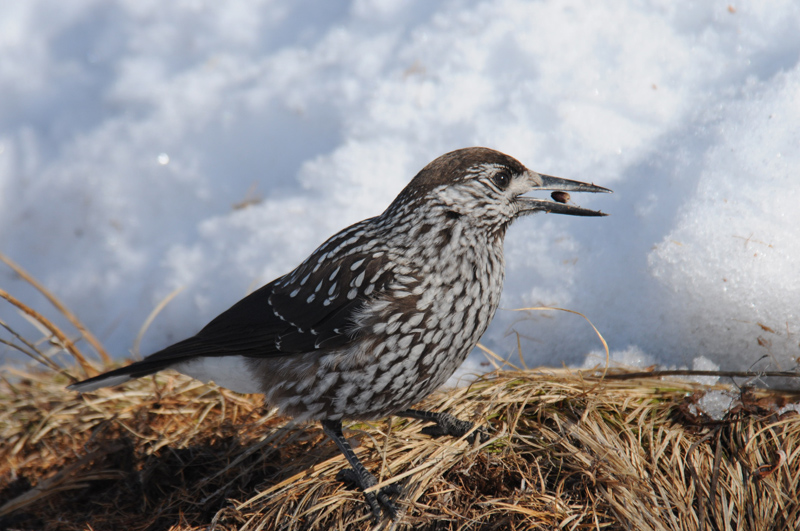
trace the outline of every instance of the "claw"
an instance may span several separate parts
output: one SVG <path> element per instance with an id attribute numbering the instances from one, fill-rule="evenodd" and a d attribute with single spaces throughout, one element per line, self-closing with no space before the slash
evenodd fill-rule
<path id="1" fill-rule="evenodd" d="M 481 444 L 487 441 L 492 437 L 488 430 L 484 427 L 480 427 L 468 436 L 466 440 L 473 445 L 477 437 L 478 443 Z"/>

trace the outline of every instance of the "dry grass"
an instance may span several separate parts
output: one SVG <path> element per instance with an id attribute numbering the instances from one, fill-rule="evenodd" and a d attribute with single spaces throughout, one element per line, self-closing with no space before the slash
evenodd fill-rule
<path id="1" fill-rule="evenodd" d="M 433 439 L 420 433 L 420 422 L 403 420 L 370 424 L 353 424 L 345 431 L 365 465 L 385 484 L 399 483 L 401 518 L 373 525 L 360 493 L 334 479 L 347 462 L 316 424 L 296 425 L 263 408 L 259 395 L 239 395 L 168 372 L 83 396 L 64 390 L 71 377 L 95 371 L 84 355 L 74 369 L 10 372 L 0 383 L 0 529 L 51 530 L 120 530 L 403 529 L 728 530 L 800 529 L 800 417 L 793 412 L 778 415 L 779 407 L 799 399 L 798 393 L 721 387 L 739 394 L 739 405 L 717 423 L 696 412 L 695 403 L 709 388 L 672 377 L 620 371 L 515 370 L 490 373 L 468 387 L 438 392 L 419 407 L 446 412 L 487 425 L 493 437 L 478 446 L 451 438 Z M 48 361 L 47 341 L 76 352 L 86 337 L 82 326 L 65 332 L 49 322 L 41 326 L 46 342 L 27 340 L 11 329 L 11 343 Z M 29 317 L 33 310 L 4 296 Z"/>
<path id="2" fill-rule="evenodd" d="M 775 408 L 799 397 L 767 391 L 743 393 L 743 405 L 722 422 L 710 422 L 689 414 L 689 405 L 703 392 L 697 384 L 658 378 L 616 381 L 565 370 L 494 372 L 468 387 L 437 393 L 423 406 L 489 422 L 494 436 L 476 447 L 452 438 L 432 439 L 420 433 L 420 423 L 394 420 L 390 435 L 386 423 L 352 425 L 347 432 L 357 445 L 360 458 L 386 482 L 400 482 L 402 519 L 382 523 L 381 527 L 407 529 L 797 529 L 800 522 L 799 416 L 776 416 Z M 373 527 L 361 495 L 334 479 L 347 463 L 317 425 L 294 426 L 262 408 L 258 395 L 242 396 L 169 373 L 82 397 L 64 390 L 65 378 L 42 373 L 0 386 L 2 454 L 0 469 L 0 525 L 12 529 L 288 529 L 368 529 Z"/>

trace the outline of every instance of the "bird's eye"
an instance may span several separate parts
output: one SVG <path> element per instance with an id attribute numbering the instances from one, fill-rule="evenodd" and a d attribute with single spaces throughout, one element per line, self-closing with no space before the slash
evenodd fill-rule
<path id="1" fill-rule="evenodd" d="M 500 170 L 494 174 L 492 178 L 495 184 L 501 189 L 507 188 L 511 180 L 511 176 L 509 170 Z"/>

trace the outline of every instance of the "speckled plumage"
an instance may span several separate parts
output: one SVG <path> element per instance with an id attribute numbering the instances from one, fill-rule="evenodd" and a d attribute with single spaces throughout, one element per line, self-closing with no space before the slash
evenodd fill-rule
<path id="1" fill-rule="evenodd" d="M 347 456 L 346 440 L 338 440 L 342 418 L 369 420 L 403 412 L 444 383 L 466 358 L 488 326 L 498 307 L 504 279 L 503 241 L 507 228 L 518 216 L 542 210 L 577 215 L 603 215 L 577 207 L 519 196 L 533 189 L 561 189 L 596 192 L 607 189 L 537 174 L 507 155 L 485 148 L 468 148 L 443 155 L 424 168 L 381 215 L 354 224 L 327 240 L 294 270 L 250 294 L 207 325 L 198 334 L 131 365 L 71 386 L 83 392 L 168 368 L 242 392 L 263 392 L 268 403 L 300 420 L 319 419 Z M 366 488 L 373 479 L 350 451 L 361 488 Z M 392 504 L 379 494 L 380 501 L 388 508 Z M 375 512 L 377 503 L 366 496 Z"/>

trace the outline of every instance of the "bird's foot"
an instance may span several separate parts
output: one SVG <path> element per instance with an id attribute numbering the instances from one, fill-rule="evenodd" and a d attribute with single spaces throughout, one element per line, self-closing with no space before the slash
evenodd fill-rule
<path id="1" fill-rule="evenodd" d="M 424 427 L 420 432 L 433 437 L 437 437 L 448 435 L 455 437 L 461 437 L 470 432 L 474 427 L 474 423 L 467 421 L 461 420 L 448 413 L 434 412 L 419 410 L 409 409 L 396 413 L 396 415 L 435 423 L 434 425 Z M 486 442 L 491 436 L 484 427 L 480 427 L 468 436 L 467 440 L 471 445 L 478 438 L 479 442 Z"/>
<path id="2" fill-rule="evenodd" d="M 399 511 L 389 496 L 395 496 L 400 494 L 400 489 L 396 484 L 392 484 L 372 492 L 364 492 L 369 488 L 377 484 L 377 478 L 363 468 L 360 475 L 354 468 L 342 469 L 335 478 L 339 481 L 353 485 L 362 491 L 368 504 L 372 510 L 373 518 L 376 523 L 381 519 L 381 505 L 394 521 L 397 517 Z"/>
<path id="3" fill-rule="evenodd" d="M 377 479 L 366 469 L 357 457 L 342 432 L 341 421 L 323 420 L 321 423 L 324 431 L 335 443 L 342 452 L 352 468 L 343 470 L 337 474 L 337 479 L 351 483 L 361 490 L 365 491 L 378 483 Z M 364 492 L 365 498 L 371 509 L 375 523 L 379 522 L 382 515 L 381 504 L 393 519 L 397 518 L 398 510 L 389 496 L 401 493 L 399 488 L 393 484 L 376 491 Z"/>

